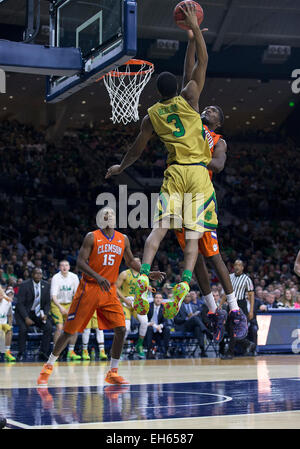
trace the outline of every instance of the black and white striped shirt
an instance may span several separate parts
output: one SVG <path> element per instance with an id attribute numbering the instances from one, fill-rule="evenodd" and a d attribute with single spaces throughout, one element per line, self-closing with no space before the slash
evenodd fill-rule
<path id="1" fill-rule="evenodd" d="M 253 283 L 251 279 L 248 275 L 244 274 L 242 274 L 238 276 L 234 273 L 230 273 L 230 277 L 232 284 L 233 289 L 237 300 L 244 300 L 245 298 L 245 293 L 248 292 L 254 291 L 254 288 Z"/>

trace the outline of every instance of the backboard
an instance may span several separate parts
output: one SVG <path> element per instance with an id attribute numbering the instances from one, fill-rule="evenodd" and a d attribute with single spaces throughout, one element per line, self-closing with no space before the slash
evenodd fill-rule
<path id="1" fill-rule="evenodd" d="M 125 63 L 135 55 L 137 43 L 136 24 L 137 19 L 136 4 L 135 0 L 59 0 L 53 5 L 50 22 L 50 45 L 62 48 L 74 47 L 80 48 L 83 60 L 83 66 L 81 72 L 71 76 L 55 77 L 47 77 L 47 86 L 46 101 L 52 103 L 60 101 L 94 82 L 105 73 Z"/>

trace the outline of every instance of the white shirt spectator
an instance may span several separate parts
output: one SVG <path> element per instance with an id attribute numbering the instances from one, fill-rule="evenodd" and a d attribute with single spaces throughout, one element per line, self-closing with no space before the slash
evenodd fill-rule
<path id="1" fill-rule="evenodd" d="M 61 271 L 53 276 L 51 283 L 51 298 L 56 295 L 57 301 L 61 304 L 66 304 L 71 303 L 74 295 L 77 289 L 79 284 L 79 280 L 78 276 L 74 273 L 68 272 L 67 276 L 63 276 Z"/>

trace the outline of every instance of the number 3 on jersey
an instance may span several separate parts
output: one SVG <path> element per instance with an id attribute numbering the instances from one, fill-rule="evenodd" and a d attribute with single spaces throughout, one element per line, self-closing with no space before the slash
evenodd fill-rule
<path id="1" fill-rule="evenodd" d="M 178 115 L 174 113 L 167 116 L 167 122 L 170 123 L 174 122 L 174 124 L 177 130 L 173 132 L 173 135 L 176 137 L 181 137 L 185 135 L 185 129 Z"/>
<path id="2" fill-rule="evenodd" d="M 114 265 L 115 261 L 115 255 L 113 254 L 104 254 L 104 257 L 103 266 L 111 265 L 110 266 Z"/>

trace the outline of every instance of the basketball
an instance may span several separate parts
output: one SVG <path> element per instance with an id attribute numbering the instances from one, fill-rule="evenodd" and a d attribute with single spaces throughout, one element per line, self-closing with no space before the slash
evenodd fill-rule
<path id="1" fill-rule="evenodd" d="M 184 13 L 181 11 L 180 7 L 185 8 L 186 3 L 190 3 L 195 5 L 196 9 L 196 13 L 198 20 L 198 26 L 202 23 L 204 16 L 203 10 L 201 6 L 196 2 L 192 0 L 188 1 L 182 1 L 176 5 L 175 9 L 174 10 L 174 18 L 176 25 L 182 29 L 186 30 L 190 29 L 184 24 L 185 17 Z"/>

